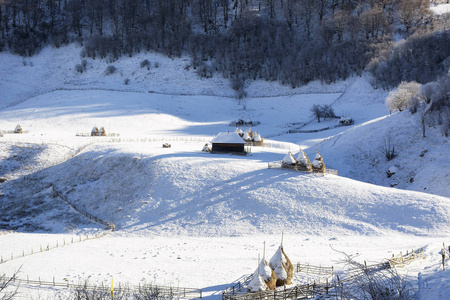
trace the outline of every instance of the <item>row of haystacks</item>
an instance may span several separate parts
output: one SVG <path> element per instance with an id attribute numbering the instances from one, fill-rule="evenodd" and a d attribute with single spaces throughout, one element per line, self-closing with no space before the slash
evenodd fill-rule
<path id="1" fill-rule="evenodd" d="M 271 259 L 269 263 L 263 258 L 260 262 L 256 270 L 253 275 L 253 277 L 247 287 L 249 292 L 256 292 L 268 290 L 273 290 L 277 287 L 291 284 L 294 274 L 294 269 L 292 264 L 290 260 L 283 250 L 283 246 L 280 246 Z"/>
<path id="2" fill-rule="evenodd" d="M 262 146 L 264 141 L 260 134 L 256 133 L 258 132 L 253 132 L 251 128 L 249 130 L 243 131 L 240 129 L 238 128 L 237 127 L 235 132 L 247 143 L 252 143 L 254 147 L 255 146 Z"/>
<path id="3" fill-rule="evenodd" d="M 98 127 L 94 127 L 91 131 L 91 136 L 107 136 L 106 131 L 104 127 L 102 127 L 99 129 Z"/>
<path id="4" fill-rule="evenodd" d="M 326 169 L 325 163 L 323 162 L 323 158 L 318 151 L 313 162 L 312 163 L 301 148 L 296 159 L 290 151 L 286 154 L 281 163 L 283 168 L 298 169 L 296 170 L 311 172 L 309 171 L 324 173 Z"/>

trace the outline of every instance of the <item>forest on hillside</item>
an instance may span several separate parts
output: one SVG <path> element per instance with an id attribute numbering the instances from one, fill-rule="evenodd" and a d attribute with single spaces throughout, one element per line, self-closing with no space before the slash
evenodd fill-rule
<path id="1" fill-rule="evenodd" d="M 293 88 L 317 79 L 329 83 L 369 70 L 374 78 L 373 85 L 387 89 L 397 86 L 401 81 L 416 81 L 423 84 L 433 81 L 448 72 L 450 65 L 450 42 L 449 15 L 433 15 L 430 10 L 430 0 L 0 0 L 0 50 L 31 57 L 46 45 L 58 46 L 75 42 L 83 45 L 82 57 L 104 58 L 111 62 L 123 55 L 131 56 L 142 51 L 156 51 L 169 56 L 189 55 L 191 61 L 187 68 L 194 68 L 200 76 L 210 77 L 217 73 L 230 80 L 239 97 L 245 96 L 245 83 L 257 79 L 280 82 Z M 436 0 L 435 3 L 448 3 L 448 0 Z"/>

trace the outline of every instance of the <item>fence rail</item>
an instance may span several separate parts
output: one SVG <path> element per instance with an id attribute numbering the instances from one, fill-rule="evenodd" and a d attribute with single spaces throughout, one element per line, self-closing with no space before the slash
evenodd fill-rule
<path id="1" fill-rule="evenodd" d="M 423 251 L 423 249 L 418 249 L 416 250 L 411 250 L 411 252 L 407 251 L 405 255 L 403 255 L 401 251 L 400 254 L 389 259 L 388 260 L 389 263 L 391 267 L 403 267 L 404 265 L 420 259 L 425 259 L 425 255 Z"/>
<path id="2" fill-rule="evenodd" d="M 171 295 L 177 298 L 202 298 L 202 289 L 195 288 L 175 287 L 146 284 L 135 286 L 123 285 L 119 284 L 113 287 L 114 292 L 123 292 L 127 294 L 134 294 L 139 292 L 144 289 L 151 289 L 159 292 L 160 295 Z M 77 290 L 94 290 L 107 292 L 111 292 L 111 285 L 102 283 L 102 286 L 98 286 L 85 284 L 73 284 L 68 281 L 64 282 L 56 282 L 54 276 L 52 281 L 44 281 L 40 278 L 37 280 L 30 280 L 27 275 L 27 279 L 22 279 L 15 277 L 5 277 L 4 279 L 8 281 L 9 279 L 17 285 L 39 286 L 44 287 L 52 287 L 65 288 Z"/>
<path id="3" fill-rule="evenodd" d="M 321 175 L 330 174 L 338 176 L 338 171 L 334 169 L 332 169 L 326 168 L 324 172 L 309 171 L 299 170 L 295 165 L 291 167 L 289 166 L 283 166 L 282 161 L 271 161 L 273 162 L 268 162 L 268 169 L 283 169 L 292 170 L 297 172 L 310 173 Z"/>
<path id="4" fill-rule="evenodd" d="M 107 235 L 107 232 L 103 232 L 105 233 L 100 234 L 81 236 L 72 237 L 66 240 L 65 238 L 61 241 L 57 241 L 53 244 L 48 243 L 44 246 L 40 245 L 40 246 L 36 251 L 33 247 L 29 250 L 23 249 L 21 253 L 12 253 L 8 256 L 0 255 L 0 264 L 6 263 L 6 262 L 20 258 L 40 253 L 71 244 L 79 242 L 83 242 L 89 240 L 98 239 L 103 237 Z"/>
<path id="5" fill-rule="evenodd" d="M 295 273 L 302 273 L 321 276 L 324 279 L 318 278 L 318 280 L 311 283 L 296 286 L 289 288 L 279 288 L 273 291 L 263 291 L 255 293 L 250 293 L 247 291 L 247 287 L 253 277 L 253 274 L 244 277 L 234 285 L 228 288 L 223 292 L 222 297 L 223 300 L 248 300 L 271 299 L 277 300 L 294 299 L 307 299 L 322 293 L 327 293 L 332 288 L 329 284 L 329 279 L 334 275 L 334 267 L 329 267 L 315 266 L 308 264 L 297 263 L 295 269 Z M 323 279 L 324 283 L 320 283 Z"/>
<path id="6" fill-rule="evenodd" d="M 112 222 L 104 220 L 87 212 L 80 209 L 73 203 L 69 200 L 61 195 L 54 187 L 52 183 L 51 186 L 53 193 L 61 199 L 67 203 L 75 210 L 90 220 L 99 224 L 106 226 L 107 229 L 113 231 L 115 230 L 115 226 Z"/>

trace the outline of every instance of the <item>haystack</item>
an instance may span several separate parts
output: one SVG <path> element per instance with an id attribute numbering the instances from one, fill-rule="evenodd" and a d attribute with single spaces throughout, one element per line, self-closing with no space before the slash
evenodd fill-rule
<path id="1" fill-rule="evenodd" d="M 280 246 L 271 259 L 269 264 L 272 269 L 277 277 L 276 286 L 280 286 L 287 285 L 291 284 L 294 274 L 294 269 L 292 264 L 290 260 L 285 253 L 282 246 Z"/>
<path id="2" fill-rule="evenodd" d="M 295 167 L 295 166 L 297 162 L 290 151 L 285 155 L 285 156 L 282 161 L 282 167 L 292 168 Z"/>
<path id="3" fill-rule="evenodd" d="M 247 131 L 245 132 L 244 133 L 242 137 L 243 140 L 247 142 L 251 142 L 252 139 L 251 138 L 248 132 Z"/>
<path id="4" fill-rule="evenodd" d="M 258 267 L 255 271 L 253 275 L 253 279 L 248 286 L 248 291 L 253 292 L 268 290 L 275 290 L 277 278 L 274 271 L 272 270 L 267 261 L 263 258 L 260 262 Z"/>
<path id="5" fill-rule="evenodd" d="M 260 136 L 261 135 L 255 132 L 253 135 L 252 140 L 252 146 L 263 146 L 263 138 Z"/>
<path id="6" fill-rule="evenodd" d="M 297 166 L 298 170 L 305 171 L 312 171 L 312 168 L 311 163 L 309 159 L 306 155 L 302 149 L 300 149 L 300 151 L 297 157 Z"/>
<path id="7" fill-rule="evenodd" d="M 314 160 L 311 164 L 312 166 L 312 170 L 315 172 L 319 172 L 324 173 L 326 169 L 326 167 L 323 161 L 323 159 L 319 152 L 317 152 L 317 153 Z"/>
<path id="8" fill-rule="evenodd" d="M 97 135 L 102 136 L 106 136 L 106 134 L 107 136 L 106 131 L 104 127 L 101 127 L 99 131 L 99 134 Z"/>
<path id="9" fill-rule="evenodd" d="M 202 151 L 205 152 L 211 152 L 211 148 L 209 144 L 207 143 L 206 143 L 203 148 Z"/>
<path id="10" fill-rule="evenodd" d="M 241 129 L 237 128 L 236 128 L 235 132 L 242 138 L 244 134 L 244 133 Z"/>
<path id="11" fill-rule="evenodd" d="M 14 131 L 14 133 L 20 133 L 20 135 L 23 131 L 21 126 L 20 125 L 19 123 L 15 128 Z"/>
<path id="12" fill-rule="evenodd" d="M 254 133 L 251 128 L 247 131 L 249 136 L 251 139 L 252 139 L 254 135 Z"/>
<path id="13" fill-rule="evenodd" d="M 91 131 L 91 136 L 98 136 L 99 130 L 97 127 L 94 127 Z"/>

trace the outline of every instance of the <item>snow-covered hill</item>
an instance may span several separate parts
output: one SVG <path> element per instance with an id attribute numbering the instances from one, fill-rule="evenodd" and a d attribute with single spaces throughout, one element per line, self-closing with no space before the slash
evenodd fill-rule
<path id="1" fill-rule="evenodd" d="M 310 256 L 310 260 L 321 265 L 323 257 L 336 258 L 338 254 L 329 254 L 329 243 L 343 250 L 368 253 L 377 260 L 403 248 L 426 246 L 430 256 L 450 234 L 449 143 L 435 128 L 428 129 L 426 139 L 422 138 L 415 117 L 406 112 L 390 115 L 384 105 L 387 92 L 371 88 L 366 77 L 357 77 L 328 86 L 316 82 L 300 89 L 291 89 L 275 83 L 256 82 L 247 86 L 248 98 L 237 100 L 225 79 L 217 77 L 209 80 L 199 78 L 192 69 L 184 68 L 190 62 L 184 58 L 169 59 L 155 54 L 145 54 L 111 63 L 87 58 L 87 71 L 82 74 L 74 72 L 74 65 L 80 63 L 79 47 L 73 45 L 57 49 L 46 49 L 36 57 L 24 59 L 0 52 L 0 74 L 5 80 L 0 83 L 0 130 L 11 131 L 18 124 L 22 124 L 23 134 L 6 134 L 0 138 L 0 176 L 8 180 L 0 185 L 0 227 L 35 233 L 27 237 L 33 245 L 71 233 L 99 232 L 104 227 L 86 220 L 55 194 L 55 190 L 78 208 L 115 224 L 118 231 L 101 242 L 45 255 L 47 268 L 32 258 L 25 258 L 24 273 L 39 276 L 40 272 L 76 281 L 90 275 L 97 282 L 121 273 L 123 280 L 133 281 L 135 272 L 142 272 L 140 263 L 136 263 L 137 253 L 157 267 L 144 273 L 143 277 L 173 282 L 176 271 L 168 271 L 179 250 L 187 260 L 180 268 L 194 268 L 199 272 L 209 264 L 226 263 L 221 259 L 210 259 L 211 253 L 225 251 L 239 258 L 236 264 L 224 267 L 213 280 L 187 280 L 178 272 L 178 280 L 186 284 L 220 289 L 255 266 L 246 266 L 243 257 L 247 260 L 263 239 L 274 240 L 283 231 L 291 235 L 293 251 L 305 250 L 304 256 L 296 255 L 298 260 Z M 238 118 L 261 122 L 253 129 L 265 137 L 266 147 L 254 147 L 248 156 L 202 153 L 203 145 L 220 131 L 235 131 L 229 124 Z M 328 167 L 338 170 L 339 176 L 330 175 L 322 176 L 268 168 L 268 162 L 280 160 L 289 150 L 296 154 L 301 146 L 311 159 L 320 150 Z M 310 109 L 313 104 L 333 104 L 336 114 L 353 118 L 355 125 L 312 132 L 337 125 L 336 119 L 319 122 L 312 119 Z M 0 237 L 9 244 L 0 243 L 0 254 L 6 256 L 28 244 L 26 234 L 9 233 Z M 60 269 L 56 266 L 78 251 L 91 253 L 84 263 L 91 266 L 72 264 Z M 415 268 L 414 273 L 423 272 L 430 282 L 440 282 L 432 271 L 439 267 L 435 258 L 426 262 L 428 269 Z M 397 157 L 388 162 L 380 149 L 389 137 L 395 146 Z M 438 299 L 450 291 L 441 281 L 435 291 L 421 291 L 428 299 Z M 76 133 L 89 133 L 93 126 L 105 128 L 114 137 L 82 137 Z M 144 58 L 160 64 L 143 70 L 139 65 Z M 118 73 L 106 76 L 103 72 L 110 63 L 117 67 Z M 8 272 L 14 271 L 20 261 L 3 264 Z M 394 166 L 397 172 L 387 179 L 386 170 Z M 152 250 L 143 251 L 139 238 Z M 161 148 L 164 142 L 170 143 L 172 148 Z M 160 259 L 160 251 L 171 253 Z M 308 242 L 317 240 L 317 249 Z"/>

